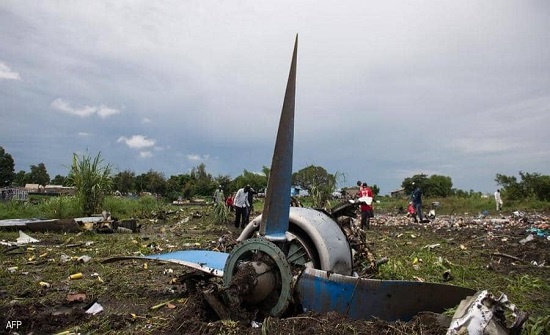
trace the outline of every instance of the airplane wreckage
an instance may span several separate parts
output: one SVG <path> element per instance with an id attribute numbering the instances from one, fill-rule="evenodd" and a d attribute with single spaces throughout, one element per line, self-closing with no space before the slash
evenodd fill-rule
<path id="1" fill-rule="evenodd" d="M 413 281 L 368 279 L 359 277 L 354 269 L 353 250 L 348 237 L 350 228 L 338 220 L 338 215 L 354 216 L 354 203 L 346 203 L 329 213 L 316 209 L 290 206 L 290 195 L 293 152 L 295 96 L 298 36 L 296 37 L 289 75 L 277 134 L 263 212 L 244 228 L 234 248 L 229 253 L 209 250 L 186 250 L 146 256 L 127 256 L 113 257 L 103 261 L 110 262 L 133 259 L 153 260 L 174 263 L 195 269 L 204 277 L 218 277 L 223 279 L 223 289 L 215 296 L 208 293 L 207 300 L 221 318 L 229 317 L 228 313 L 220 310 L 219 306 L 228 311 L 244 308 L 255 312 L 256 318 L 287 316 L 310 311 L 322 313 L 337 312 L 353 319 L 364 320 L 380 319 L 388 321 L 402 320 L 407 321 L 422 310 L 440 313 L 461 303 L 448 334 L 462 333 L 466 330 L 471 334 L 486 334 L 483 330 L 491 328 L 496 330 L 487 334 L 508 334 L 512 328 L 520 329 L 527 316 L 520 317 L 503 294 L 499 299 L 486 291 L 476 292 L 472 289 L 444 284 Z M 516 319 L 512 327 L 507 327 L 497 314 L 508 308 Z"/>

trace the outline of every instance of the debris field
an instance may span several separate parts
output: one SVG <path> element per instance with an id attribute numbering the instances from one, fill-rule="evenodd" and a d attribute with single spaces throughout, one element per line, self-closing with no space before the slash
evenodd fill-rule
<path id="1" fill-rule="evenodd" d="M 140 232 L 102 234 L 92 231 L 66 232 L 24 232 L 38 243 L 14 243 L 22 235 L 17 231 L 0 230 L 1 251 L 0 256 L 0 321 L 3 331 L 10 321 L 18 321 L 15 327 L 5 329 L 6 333 L 29 334 L 81 333 L 92 334 L 149 334 L 172 333 L 207 334 L 350 334 L 446 334 L 452 314 L 420 313 L 411 320 L 394 322 L 352 320 L 335 313 L 318 314 L 314 313 L 294 314 L 286 317 L 255 320 L 254 312 L 241 308 L 232 308 L 230 318 L 222 321 L 205 292 L 215 293 L 223 283 L 218 279 L 213 279 L 178 265 L 148 260 L 127 260 L 111 263 L 101 262 L 109 257 L 145 255 L 185 249 L 230 249 L 240 232 L 229 222 L 225 225 L 214 224 L 211 207 L 182 207 L 170 212 L 137 219 L 141 227 Z M 370 230 L 364 231 L 364 249 L 355 260 L 358 275 L 377 279 L 423 280 L 467 287 L 477 290 L 489 290 L 496 294 L 503 291 L 520 310 L 528 312 L 531 317 L 550 315 L 550 258 L 549 217 L 541 214 L 515 213 L 503 217 L 475 216 L 439 216 L 427 224 L 418 224 L 401 215 L 377 213 Z M 376 272 L 372 266 L 373 260 L 378 260 Z"/>

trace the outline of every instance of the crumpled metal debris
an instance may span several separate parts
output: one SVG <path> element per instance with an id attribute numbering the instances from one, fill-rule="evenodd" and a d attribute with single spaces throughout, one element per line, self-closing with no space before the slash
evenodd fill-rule
<path id="1" fill-rule="evenodd" d="M 103 306 L 96 302 L 94 302 L 85 312 L 86 314 L 90 314 L 95 315 L 98 313 L 102 312 L 104 310 Z"/>
<path id="2" fill-rule="evenodd" d="M 520 311 L 510 302 L 505 294 L 497 298 L 487 290 L 483 290 L 473 296 L 463 300 L 458 307 L 454 315 L 450 326 L 446 334 L 451 335 L 467 334 L 472 335 L 497 335 L 520 334 L 524 323 L 527 321 L 528 313 Z M 513 322 L 506 320 L 506 315 L 510 315 L 514 318 Z M 507 309 L 509 313 L 504 313 Z"/>
<path id="3" fill-rule="evenodd" d="M 22 244 L 35 243 L 40 242 L 40 241 L 26 234 L 20 230 L 19 231 L 19 236 L 16 241 L 17 244 Z"/>

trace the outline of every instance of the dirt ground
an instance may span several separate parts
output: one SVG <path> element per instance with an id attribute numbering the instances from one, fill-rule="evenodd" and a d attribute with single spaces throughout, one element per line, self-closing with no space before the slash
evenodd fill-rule
<path id="1" fill-rule="evenodd" d="M 99 234 L 92 232 L 68 233 L 27 233 L 41 242 L 21 247 L 1 246 L 0 263 L 2 267 L 0 277 L 0 331 L 10 334 L 129 334 L 369 334 L 446 334 L 447 326 L 440 324 L 441 314 L 420 313 L 408 322 L 396 322 L 351 320 L 336 313 L 319 314 L 309 313 L 252 321 L 246 310 L 233 320 L 221 320 L 206 301 L 202 291 L 219 287 L 222 282 L 194 276 L 194 272 L 178 265 L 139 260 L 128 260 L 105 264 L 101 261 L 109 257 L 148 254 L 193 248 L 213 249 L 223 234 L 234 240 L 238 233 L 229 222 L 226 226 L 213 224 L 209 208 L 181 208 L 159 219 L 157 215 L 141 219 L 142 231 L 134 234 Z M 401 216 L 379 214 L 366 235 L 369 246 L 377 258 L 388 257 L 391 261 L 384 266 L 397 268 L 404 260 L 424 255 L 432 248 L 454 265 L 455 277 L 451 284 L 469 287 L 476 290 L 491 289 L 507 293 L 511 301 L 532 315 L 544 316 L 550 314 L 550 293 L 548 287 L 550 280 L 550 241 L 543 233 L 547 231 L 548 217 L 539 215 L 506 216 L 506 220 L 487 217 L 438 217 L 432 223 L 424 225 L 416 224 Z M 397 279 L 443 281 L 427 266 Z M 15 241 L 19 234 L 15 231 L 0 231 L 0 241 Z M 102 311 L 94 315 L 85 312 L 95 303 L 103 307 Z M 395 274 L 391 269 L 379 275 L 384 279 Z M 73 273 L 82 273 L 82 279 L 68 279 Z M 534 235 L 532 241 L 522 241 L 530 234 Z M 81 256 L 90 256 L 91 260 L 84 262 Z M 517 292 L 505 292 L 516 287 Z M 522 291 L 522 287 L 528 287 L 530 291 Z"/>

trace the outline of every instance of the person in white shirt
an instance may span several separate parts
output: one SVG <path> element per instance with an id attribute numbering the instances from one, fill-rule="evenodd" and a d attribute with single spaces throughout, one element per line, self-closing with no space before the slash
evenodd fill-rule
<path id="1" fill-rule="evenodd" d="M 500 190 L 498 189 L 497 189 L 494 194 L 494 196 L 496 204 L 496 210 L 499 211 L 502 209 L 503 202 L 501 198 Z"/>
<path id="2" fill-rule="evenodd" d="M 250 205 L 248 201 L 248 193 L 250 189 L 249 186 L 239 189 L 235 195 L 233 204 L 235 209 L 235 228 L 239 228 L 239 226 L 243 229 L 245 225 L 247 209 Z"/>

